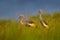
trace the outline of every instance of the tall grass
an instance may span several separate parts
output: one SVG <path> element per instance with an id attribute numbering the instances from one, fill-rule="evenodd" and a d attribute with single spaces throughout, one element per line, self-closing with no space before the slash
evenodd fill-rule
<path id="1" fill-rule="evenodd" d="M 52 15 L 48 14 L 44 14 L 43 17 L 43 18 L 48 24 L 50 29 L 48 30 L 43 27 L 39 21 L 39 16 L 34 16 L 30 17 L 29 21 L 30 20 L 31 20 L 35 22 L 37 26 L 37 28 L 33 28 L 22 25 L 17 21 L 13 22 L 10 20 L 0 20 L 0 40 L 60 40 L 60 13 L 53 13 Z"/>

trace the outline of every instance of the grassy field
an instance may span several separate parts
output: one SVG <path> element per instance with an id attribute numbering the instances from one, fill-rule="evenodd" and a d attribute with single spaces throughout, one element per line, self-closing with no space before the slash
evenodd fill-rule
<path id="1" fill-rule="evenodd" d="M 45 29 L 41 24 L 39 21 L 39 15 L 33 16 L 29 19 L 33 21 L 36 23 L 37 27 L 38 28 L 33 28 L 22 25 L 17 21 L 13 21 L 5 19 L 6 20 L 1 20 L 0 18 L 0 40 L 60 40 L 60 12 L 56 12 L 52 14 L 45 14 L 43 15 L 43 19 L 47 22 L 49 26 L 49 30 Z"/>

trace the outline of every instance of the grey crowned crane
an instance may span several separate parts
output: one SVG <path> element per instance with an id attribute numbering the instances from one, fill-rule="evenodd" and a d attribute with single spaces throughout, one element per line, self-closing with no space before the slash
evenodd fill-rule
<path id="1" fill-rule="evenodd" d="M 42 18 L 42 12 L 43 14 L 42 8 L 39 12 L 40 16 L 40 21 L 42 25 L 43 26 L 48 29 L 49 29 L 48 25 Z"/>
<path id="2" fill-rule="evenodd" d="M 29 27 L 33 27 L 33 28 L 37 27 L 35 23 L 32 21 L 24 20 L 24 15 L 23 14 L 19 16 L 20 20 L 20 22 L 21 24 Z"/>

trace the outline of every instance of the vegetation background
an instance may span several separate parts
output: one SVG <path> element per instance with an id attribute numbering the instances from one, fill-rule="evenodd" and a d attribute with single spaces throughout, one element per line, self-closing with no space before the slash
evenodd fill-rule
<path id="1" fill-rule="evenodd" d="M 0 19 L 0 40 L 60 40 L 60 12 L 55 12 L 51 14 L 47 13 L 48 14 L 43 14 L 43 16 L 42 16 L 44 20 L 48 23 L 49 27 L 49 30 L 45 29 L 41 24 L 39 21 L 39 15 L 32 16 L 28 19 L 34 21 L 37 25 L 38 28 L 33 28 L 25 26 L 20 24 L 18 20 L 17 21 L 13 21 L 10 19 L 2 19 L 4 20 Z"/>

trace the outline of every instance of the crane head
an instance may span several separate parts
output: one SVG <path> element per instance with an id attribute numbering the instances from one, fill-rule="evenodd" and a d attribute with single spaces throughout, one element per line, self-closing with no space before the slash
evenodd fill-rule
<path id="1" fill-rule="evenodd" d="M 22 14 L 18 17 L 21 19 L 25 18 L 24 17 L 24 15 Z"/>
<path id="2" fill-rule="evenodd" d="M 41 10 L 40 8 L 39 14 L 42 14 L 43 12 L 42 8 Z"/>

